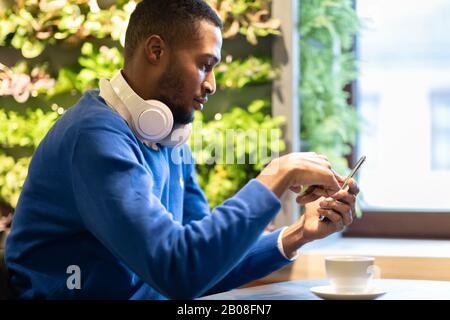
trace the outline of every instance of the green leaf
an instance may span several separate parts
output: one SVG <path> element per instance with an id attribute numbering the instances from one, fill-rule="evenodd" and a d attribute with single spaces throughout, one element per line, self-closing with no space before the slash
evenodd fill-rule
<path id="1" fill-rule="evenodd" d="M 45 48 L 45 45 L 39 41 L 32 41 L 28 40 L 24 42 L 24 43 L 21 50 L 24 57 L 30 59 L 34 58 L 38 56 L 42 53 Z"/>

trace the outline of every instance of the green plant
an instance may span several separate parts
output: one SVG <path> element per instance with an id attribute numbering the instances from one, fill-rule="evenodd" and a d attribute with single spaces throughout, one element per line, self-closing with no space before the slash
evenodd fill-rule
<path id="1" fill-rule="evenodd" d="M 249 43 L 253 44 L 257 44 L 257 37 L 264 37 L 270 35 L 279 35 L 280 33 L 279 29 L 280 25 L 279 21 L 270 17 L 270 0 L 206 0 L 218 13 L 224 25 L 223 36 L 225 39 L 234 37 L 239 33 L 244 35 Z"/>
<path id="2" fill-rule="evenodd" d="M 81 50 L 81 56 L 78 61 L 82 68 L 76 78 L 77 81 L 75 87 L 81 92 L 84 90 L 97 87 L 98 81 L 102 78 L 111 78 L 123 65 L 123 57 L 120 51 L 116 47 L 110 48 L 104 46 L 96 47 L 91 43 L 85 43 Z"/>
<path id="3" fill-rule="evenodd" d="M 26 177 L 28 168 L 31 158 L 32 157 L 26 157 L 18 159 L 15 159 L 4 154 L 0 153 L 0 193 L 3 201 L 12 207 L 15 208 L 24 182 Z"/>
<path id="4" fill-rule="evenodd" d="M 42 109 L 37 109 L 35 110 L 27 109 L 25 116 L 13 111 L 6 112 L 6 111 L 0 108 L 0 145 L 2 149 L 17 147 L 31 147 L 35 149 L 43 138 L 49 129 L 54 123 L 59 115 L 55 112 L 49 112 L 45 113 Z"/>
<path id="5" fill-rule="evenodd" d="M 110 37 L 114 40 L 119 40 L 123 44 L 127 24 L 130 13 L 135 9 L 136 1 L 119 1 L 106 10 L 101 10 L 96 1 L 82 0 L 73 1 L 63 0 L 51 0 L 47 1 L 26 0 L 11 3 L 5 10 L 0 11 L 0 46 L 11 46 L 20 50 L 25 58 L 33 58 L 40 55 L 48 44 L 59 44 L 71 47 L 90 37 L 101 38 Z"/>
<path id="6" fill-rule="evenodd" d="M 348 172 L 348 164 L 345 157 L 351 153 L 351 146 L 355 143 L 358 121 L 356 110 L 348 103 L 349 93 L 345 90 L 346 86 L 356 78 L 356 60 L 352 51 L 353 39 L 359 28 L 359 20 L 353 8 L 351 0 L 303 0 L 301 7 L 300 29 L 301 43 L 301 83 L 300 87 L 301 99 L 301 137 L 304 145 L 310 150 L 327 155 L 335 167 L 342 173 Z"/>
<path id="7" fill-rule="evenodd" d="M 270 58 L 266 58 L 250 57 L 243 60 L 233 60 L 231 56 L 227 56 L 224 63 L 220 64 L 217 69 L 217 73 L 216 80 L 219 87 L 224 88 L 240 89 L 248 85 L 258 84 L 271 82 L 277 75 L 277 71 L 273 69 Z"/>
<path id="8" fill-rule="evenodd" d="M 49 129 L 57 119 L 58 115 L 56 112 L 52 112 L 44 113 L 43 109 L 27 110 L 25 117 L 13 111 L 7 112 L 0 108 L 0 193 L 2 200 L 9 204 L 10 206 L 15 207 L 24 181 L 25 180 L 32 152 L 39 144 Z M 18 157 L 14 157 L 7 154 L 8 151 L 18 147 L 23 148 L 28 148 L 29 152 L 24 156 Z"/>
<path id="9" fill-rule="evenodd" d="M 114 47 L 110 48 L 104 45 L 99 46 L 89 42 L 85 42 L 81 48 L 81 55 L 78 59 L 78 65 L 74 67 L 65 67 L 60 69 L 55 87 L 48 91 L 48 96 L 54 96 L 75 90 L 79 94 L 88 89 L 92 89 L 98 87 L 98 81 L 102 78 L 110 78 L 123 66 L 123 57 L 118 48 Z"/>
<path id="10" fill-rule="evenodd" d="M 206 122 L 202 114 L 198 113 L 193 124 L 194 129 L 190 141 L 193 155 L 197 162 L 197 168 L 199 175 L 199 182 L 205 191 L 211 206 L 215 206 L 221 203 L 240 188 L 250 179 L 255 177 L 263 167 L 270 161 L 271 157 L 283 151 L 285 148 L 280 127 L 285 121 L 282 117 L 270 117 L 264 109 L 268 109 L 270 105 L 267 101 L 255 100 L 246 110 L 235 106 L 230 112 L 215 115 L 217 120 Z"/>

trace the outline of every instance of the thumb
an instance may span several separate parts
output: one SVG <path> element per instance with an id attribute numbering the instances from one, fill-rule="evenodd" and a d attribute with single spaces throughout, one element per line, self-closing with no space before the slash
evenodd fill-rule
<path id="1" fill-rule="evenodd" d="M 328 187 L 329 191 L 333 191 L 336 192 L 340 190 L 340 184 L 338 180 L 334 174 L 332 174 L 331 176 L 330 174 L 328 181 L 327 179 L 327 184 L 324 186 Z"/>

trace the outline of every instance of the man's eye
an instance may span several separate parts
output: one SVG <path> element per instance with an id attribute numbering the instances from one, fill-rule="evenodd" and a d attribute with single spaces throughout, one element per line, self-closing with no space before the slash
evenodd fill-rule
<path id="1" fill-rule="evenodd" d="M 211 71 L 213 67 L 214 66 L 210 64 L 207 64 L 203 65 L 203 70 L 207 71 Z"/>

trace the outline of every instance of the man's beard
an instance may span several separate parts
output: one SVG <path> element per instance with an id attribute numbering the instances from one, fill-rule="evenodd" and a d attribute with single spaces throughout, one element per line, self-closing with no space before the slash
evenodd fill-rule
<path id="1" fill-rule="evenodd" d="M 159 100 L 167 105 L 172 112 L 174 119 L 174 124 L 186 124 L 191 123 L 194 119 L 194 112 L 189 111 L 189 106 L 183 106 L 183 96 L 185 92 L 184 86 L 182 80 L 179 78 L 181 73 L 177 72 L 176 63 L 171 65 L 170 64 L 160 80 L 160 87 L 163 94 L 160 95 L 158 99 Z"/>

